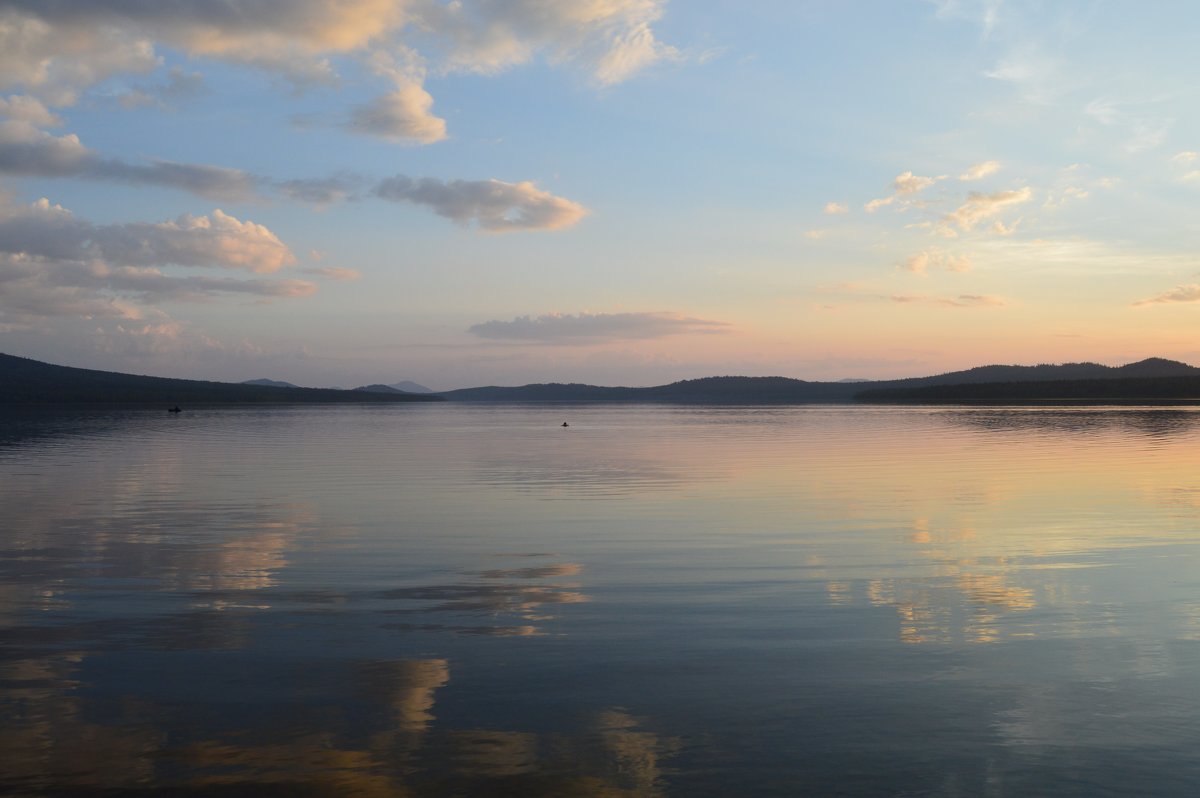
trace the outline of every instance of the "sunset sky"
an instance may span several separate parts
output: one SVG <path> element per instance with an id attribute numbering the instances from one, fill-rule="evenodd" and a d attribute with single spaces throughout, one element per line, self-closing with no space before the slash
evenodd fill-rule
<path id="1" fill-rule="evenodd" d="M 314 387 L 414 380 L 435 389 L 550 381 L 643 385 L 717 374 L 781 375 L 809 379 L 911 377 L 978 365 L 1089 360 L 1116 364 L 1158 355 L 1200 364 L 1200 250 L 1200 6 L 1192 2 L 1023 2 L 1012 0 L 269 0 L 0 0 L 0 351 L 73 366 L 234 381 L 266 376 Z"/>

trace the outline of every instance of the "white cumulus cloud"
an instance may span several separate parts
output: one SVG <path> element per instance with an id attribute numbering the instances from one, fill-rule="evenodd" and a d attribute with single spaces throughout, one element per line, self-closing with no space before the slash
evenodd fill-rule
<path id="1" fill-rule="evenodd" d="M 168 271 L 173 267 L 244 270 L 263 274 L 272 273 L 296 261 L 290 250 L 266 227 L 216 211 L 209 216 L 186 216 L 160 223 L 93 224 L 44 199 L 27 206 L 0 205 L 0 324 L 29 325 L 38 319 L 55 316 L 139 318 L 158 301 L 209 300 L 228 295 L 246 295 L 261 298 L 297 297 L 312 293 L 316 287 L 308 281 L 292 279 L 249 279 L 207 274 L 176 275 Z"/>

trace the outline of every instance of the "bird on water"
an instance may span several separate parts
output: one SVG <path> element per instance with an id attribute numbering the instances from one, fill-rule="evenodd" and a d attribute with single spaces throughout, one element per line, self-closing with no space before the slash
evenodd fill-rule
<path id="1" fill-rule="evenodd" d="M 561 426 L 563 427 L 567 427 L 570 425 L 566 422 L 563 422 Z"/>

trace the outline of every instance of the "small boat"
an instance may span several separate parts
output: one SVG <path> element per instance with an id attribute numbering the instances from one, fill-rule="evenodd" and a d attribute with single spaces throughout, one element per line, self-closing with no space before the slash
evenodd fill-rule
<path id="1" fill-rule="evenodd" d="M 566 422 L 563 422 L 561 426 L 563 427 L 567 427 L 570 425 Z"/>
<path id="2" fill-rule="evenodd" d="M 178 405 L 168 408 L 168 413 L 182 413 L 181 409 Z"/>

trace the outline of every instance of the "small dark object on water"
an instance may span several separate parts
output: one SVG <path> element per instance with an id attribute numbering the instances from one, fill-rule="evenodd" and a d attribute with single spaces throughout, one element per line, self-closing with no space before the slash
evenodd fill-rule
<path id="1" fill-rule="evenodd" d="M 177 405 L 170 408 L 168 408 L 168 412 L 171 413 L 178 413 L 182 412 L 178 405 Z"/>
<path id="2" fill-rule="evenodd" d="M 563 427 L 567 427 L 570 425 L 566 422 L 563 422 L 561 426 Z"/>

